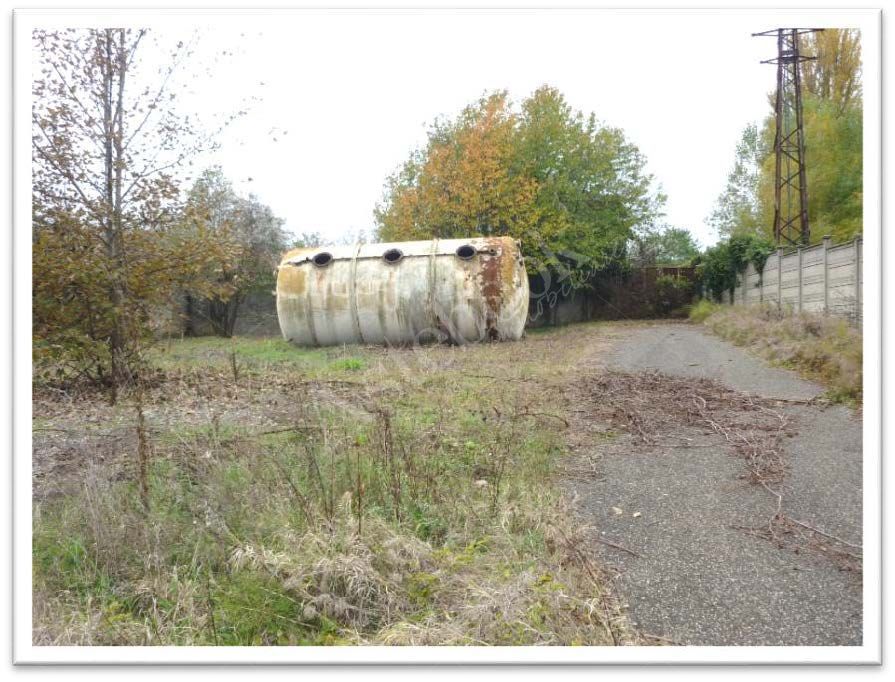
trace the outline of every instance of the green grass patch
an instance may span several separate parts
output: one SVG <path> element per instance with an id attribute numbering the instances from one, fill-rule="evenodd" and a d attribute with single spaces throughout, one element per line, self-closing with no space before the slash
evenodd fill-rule
<path id="1" fill-rule="evenodd" d="M 290 366 L 311 369 L 324 369 L 329 364 L 333 351 L 324 349 L 298 347 L 280 338 L 235 337 L 231 338 L 209 337 L 170 339 L 158 344 L 151 350 L 150 361 L 164 369 L 190 369 L 202 365 L 220 368 L 229 367 L 233 357 L 244 366 L 255 367 Z"/>
<path id="2" fill-rule="evenodd" d="M 341 372 L 345 371 L 350 372 L 354 372 L 362 370 L 366 367 L 366 363 L 360 358 L 352 357 L 348 357 L 330 363 L 328 369 L 332 371 Z"/>

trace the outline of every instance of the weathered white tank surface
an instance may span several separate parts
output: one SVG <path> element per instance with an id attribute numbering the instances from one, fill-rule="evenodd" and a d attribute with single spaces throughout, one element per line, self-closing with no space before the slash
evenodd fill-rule
<path id="1" fill-rule="evenodd" d="M 277 308 L 280 327 L 285 338 L 298 345 L 319 346 L 342 344 L 407 344 L 443 341 L 461 344 L 489 340 L 517 340 L 523 335 L 529 300 L 528 281 L 519 244 L 511 237 L 497 237 L 368 244 L 293 250 L 284 255 L 277 272 Z"/>

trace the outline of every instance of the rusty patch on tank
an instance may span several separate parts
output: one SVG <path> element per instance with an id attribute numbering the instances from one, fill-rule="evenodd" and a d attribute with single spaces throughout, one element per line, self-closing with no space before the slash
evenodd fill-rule
<path id="1" fill-rule="evenodd" d="M 485 250 L 481 255 L 482 261 L 480 273 L 480 280 L 483 297 L 485 301 L 485 332 L 489 340 L 496 340 L 500 337 L 497 324 L 503 303 L 504 283 L 511 280 L 512 267 L 512 260 L 507 252 L 503 238 L 494 238 L 485 240 Z"/>
<path id="2" fill-rule="evenodd" d="M 306 269 L 290 265 L 282 265 L 279 274 L 279 285 L 281 290 L 291 295 L 299 296 L 304 295 L 307 286 L 306 279 Z"/>

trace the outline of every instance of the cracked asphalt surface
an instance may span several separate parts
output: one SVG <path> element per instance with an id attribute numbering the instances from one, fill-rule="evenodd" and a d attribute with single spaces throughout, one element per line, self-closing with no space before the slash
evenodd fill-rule
<path id="1" fill-rule="evenodd" d="M 779 548 L 769 541 L 742 531 L 743 526 L 763 526 L 774 511 L 775 501 L 766 491 L 743 480 L 744 463 L 713 438 L 695 429 L 693 447 L 634 446 L 626 437 L 602 438 L 603 426 L 586 417 L 586 406 L 580 406 L 574 426 L 580 431 L 572 448 L 595 463 L 598 479 L 570 481 L 583 520 L 596 528 L 602 538 L 634 553 L 596 543 L 599 560 L 616 575 L 614 589 L 628 609 L 631 624 L 643 633 L 690 645 L 860 645 L 862 640 L 862 588 L 859 572 L 845 570 L 828 556 L 808 549 Z M 789 472 L 784 483 L 784 513 L 853 544 L 861 544 L 862 492 L 862 427 L 860 417 L 842 406 L 788 405 L 782 408 L 798 433 L 785 443 Z M 808 399 L 822 393 L 823 388 L 782 369 L 772 368 L 757 358 L 695 326 L 684 324 L 610 326 L 611 348 L 581 362 L 587 372 L 605 368 L 629 372 L 652 370 L 685 377 L 709 377 L 739 391 L 771 398 Z"/>

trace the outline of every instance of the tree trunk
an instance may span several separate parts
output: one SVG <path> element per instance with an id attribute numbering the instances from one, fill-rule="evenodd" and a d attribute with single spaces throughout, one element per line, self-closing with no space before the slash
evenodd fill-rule
<path id="1" fill-rule="evenodd" d="M 227 338 L 232 337 L 234 332 L 239 308 L 244 296 L 240 291 L 231 295 L 228 299 L 214 298 L 208 300 L 208 318 L 211 323 L 216 335 Z"/>
<path id="2" fill-rule="evenodd" d="M 127 67 L 126 53 L 124 49 L 125 29 L 105 29 L 104 130 L 106 209 L 108 217 L 107 246 L 112 268 L 110 299 L 112 303 L 112 333 L 109 340 L 111 359 L 111 380 L 116 388 L 132 381 L 131 352 L 127 330 L 128 304 L 123 272 L 126 265 L 123 241 L 122 188 L 123 160 L 123 117 L 125 74 Z M 119 37 L 117 47 L 114 38 L 116 31 Z M 116 89 L 115 77 L 117 73 L 118 80 Z"/>
<path id="3" fill-rule="evenodd" d="M 103 76 L 103 138 L 104 160 L 104 197 L 105 247 L 111 267 L 111 276 L 109 286 L 109 297 L 112 305 L 111 316 L 111 330 L 108 342 L 110 357 L 110 379 L 113 403 L 117 394 L 117 388 L 125 381 L 124 354 L 125 335 L 122 322 L 123 289 L 120 283 L 120 264 L 121 260 L 120 225 L 116 209 L 114 149 L 113 86 L 112 29 L 106 29 L 103 33 L 102 42 L 99 46 L 103 54 L 101 65 Z"/>
<path id="4" fill-rule="evenodd" d="M 183 330 L 184 335 L 188 337 L 192 337 L 196 335 L 195 331 L 194 318 L 195 313 L 194 298 L 190 293 L 185 293 L 185 318 Z"/>

